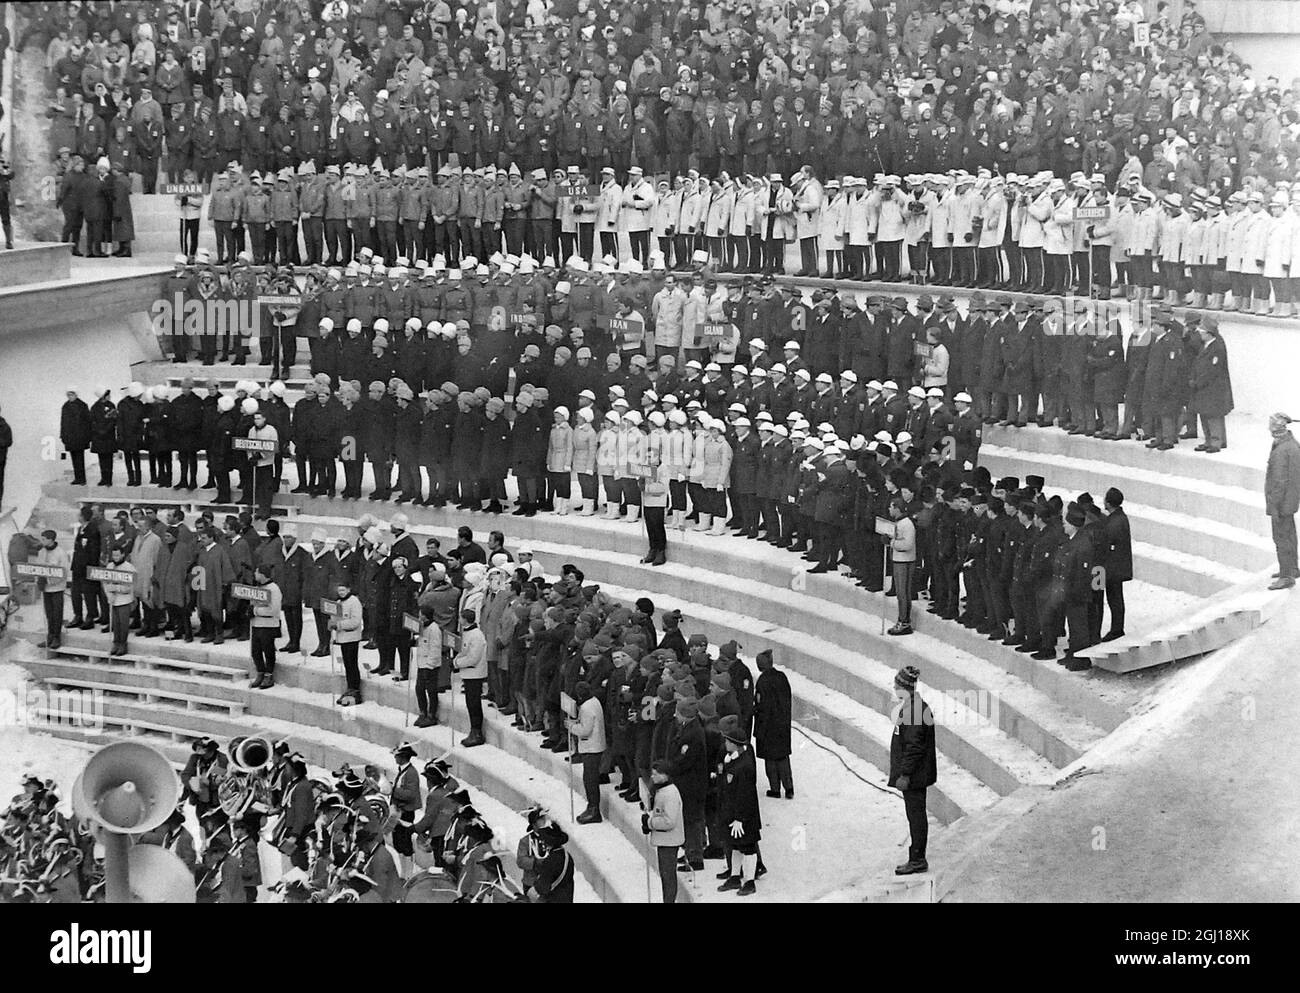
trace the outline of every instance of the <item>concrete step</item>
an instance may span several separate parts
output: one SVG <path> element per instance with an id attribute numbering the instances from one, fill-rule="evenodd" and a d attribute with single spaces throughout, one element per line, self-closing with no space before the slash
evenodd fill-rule
<path id="1" fill-rule="evenodd" d="M 1087 651 L 1095 666 L 1110 672 L 1125 674 L 1199 656 L 1227 646 L 1266 622 L 1289 602 L 1291 590 L 1268 590 L 1268 570 L 1262 570 L 1209 602 L 1199 610 L 1174 618 L 1154 628 L 1093 647 Z"/>
<path id="2" fill-rule="evenodd" d="M 1264 508 L 1262 491 L 1235 485 L 1218 484 L 1173 474 L 1177 467 L 1171 464 L 1166 472 L 1156 468 L 1119 467 L 1112 463 L 1057 454 L 1029 453 L 997 445 L 983 445 L 979 459 L 995 477 L 1013 475 L 1022 479 L 1029 474 L 1042 475 L 1049 485 L 1076 494 L 1086 490 L 1099 502 L 1107 487 L 1118 484 L 1126 498 L 1147 506 L 1194 517 L 1202 517 L 1265 537 L 1271 534 Z"/>
<path id="3" fill-rule="evenodd" d="M 983 443 L 1038 454 L 1063 455 L 1137 469 L 1168 469 L 1173 475 L 1226 486 L 1233 486 L 1263 491 L 1264 471 L 1261 466 L 1244 464 L 1230 459 L 1223 453 L 1212 456 L 1193 451 L 1193 443 L 1182 443 L 1172 451 L 1161 453 L 1152 451 L 1136 441 L 1110 441 L 1070 434 L 1059 428 L 1040 428 L 1032 426 L 1022 429 L 987 424 L 982 431 Z M 1094 495 L 1100 505 L 1104 491 Z"/>
<path id="4" fill-rule="evenodd" d="M 701 624 L 714 643 L 734 639 L 750 649 L 756 636 L 793 670 L 886 716 L 893 706 L 892 679 L 899 664 L 919 664 L 928 687 L 945 695 L 930 702 L 937 714 L 947 710 L 950 724 L 939 729 L 939 749 L 999 793 L 1012 792 L 1021 782 L 1050 780 L 1053 769 L 1070 764 L 1104 733 L 995 666 L 921 635 L 906 639 L 881 637 L 879 621 L 858 609 L 829 604 L 805 594 L 779 590 L 735 576 L 673 564 L 660 568 L 641 565 L 629 556 L 539 540 L 531 545 L 544 562 L 572 562 L 607 592 L 630 603 L 641 595 L 650 595 L 659 609 L 681 608 L 689 624 Z M 454 530 L 412 525 L 413 535 L 435 534 L 444 541 L 454 541 Z M 337 518 L 322 518 L 318 523 L 335 524 Z M 868 761 L 877 763 L 880 756 L 863 754 Z M 848 743 L 827 729 L 833 740 Z"/>

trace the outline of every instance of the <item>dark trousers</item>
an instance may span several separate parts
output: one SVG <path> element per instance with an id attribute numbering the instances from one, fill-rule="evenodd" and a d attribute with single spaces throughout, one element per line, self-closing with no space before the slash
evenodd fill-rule
<path id="1" fill-rule="evenodd" d="M 61 632 L 63 627 L 64 591 L 58 592 L 44 592 L 43 597 L 43 603 L 47 626 L 46 646 L 52 648 L 58 647 L 61 642 Z"/>
<path id="2" fill-rule="evenodd" d="M 784 789 L 787 795 L 792 795 L 794 791 L 790 756 L 779 759 L 764 759 L 765 769 L 770 789 L 774 792 Z"/>
<path id="3" fill-rule="evenodd" d="M 340 653 L 345 675 L 345 682 L 347 690 L 359 695 L 361 687 L 361 678 L 358 658 L 360 643 L 356 641 L 339 643 Z"/>
<path id="4" fill-rule="evenodd" d="M 286 646 L 295 649 L 299 649 L 302 630 L 302 612 L 300 606 L 294 605 L 284 611 L 284 615 L 288 632 L 289 641 Z"/>
<path id="5" fill-rule="evenodd" d="M 911 841 L 909 848 L 909 861 L 925 861 L 928 838 L 928 820 L 926 810 L 926 788 L 902 790 L 902 793 Z"/>
<path id="6" fill-rule="evenodd" d="M 251 653 L 254 664 L 258 673 L 265 675 L 273 675 L 275 666 L 276 640 L 279 634 L 278 628 L 262 627 L 254 627 L 251 632 Z"/>
<path id="7" fill-rule="evenodd" d="M 649 550 L 653 552 L 666 551 L 665 508 L 661 506 L 645 506 L 643 510 L 643 517 L 648 540 Z"/>
<path id="8" fill-rule="evenodd" d="M 414 689 L 416 704 L 420 714 L 436 719 L 438 712 L 437 679 L 438 675 L 438 668 L 417 668 L 416 683 Z"/>
<path id="9" fill-rule="evenodd" d="M 471 733 L 482 733 L 483 722 L 482 689 L 484 680 L 480 678 L 466 678 L 462 680 L 467 710 L 470 719 Z"/>
<path id="10" fill-rule="evenodd" d="M 124 604 L 111 606 L 111 635 L 113 648 L 125 652 L 130 628 L 130 619 L 134 604 Z"/>
<path id="11" fill-rule="evenodd" d="M 83 623 L 95 623 L 98 617 L 97 608 L 97 599 L 101 584 L 95 581 L 73 578 L 70 585 L 72 598 L 73 622 L 78 624 Z"/>
<path id="12" fill-rule="evenodd" d="M 392 671 L 396 660 L 400 674 L 404 677 L 409 674 L 410 650 L 410 635 L 404 630 L 395 636 L 383 631 L 377 632 L 375 638 L 378 649 L 379 659 L 379 671 L 385 673 Z"/>
<path id="13" fill-rule="evenodd" d="M 1272 534 L 1277 552 L 1280 573 L 1282 577 L 1300 578 L 1300 572 L 1297 568 L 1297 533 L 1294 515 L 1285 514 L 1271 516 Z"/>
<path id="14" fill-rule="evenodd" d="M 893 561 L 893 588 L 896 595 L 898 610 L 898 622 L 910 625 L 910 617 L 913 579 L 916 563 L 912 561 Z"/>
<path id="15" fill-rule="evenodd" d="M 656 846 L 658 871 L 661 883 L 663 903 L 668 904 L 675 903 L 678 891 L 678 874 L 676 868 L 677 846 Z"/>
<path id="16" fill-rule="evenodd" d="M 583 768 L 582 781 L 588 809 L 595 811 L 599 811 L 601 795 L 600 790 L 601 761 L 603 757 L 601 753 L 588 753 L 580 755 Z"/>

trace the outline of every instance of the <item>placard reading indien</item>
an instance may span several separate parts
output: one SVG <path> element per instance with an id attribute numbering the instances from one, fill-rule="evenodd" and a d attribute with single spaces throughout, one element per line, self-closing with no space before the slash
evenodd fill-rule
<path id="1" fill-rule="evenodd" d="M 263 603 L 270 601 L 270 590 L 245 584 L 231 584 L 231 595 L 233 598 Z"/>
<path id="2" fill-rule="evenodd" d="M 68 570 L 59 566 L 40 563 L 26 562 L 15 564 L 15 575 L 39 578 L 45 578 L 66 579 Z"/>
<path id="3" fill-rule="evenodd" d="M 86 572 L 86 578 L 91 581 L 115 583 L 133 583 L 136 575 L 133 571 L 93 566 L 88 566 Z"/>
<path id="4" fill-rule="evenodd" d="M 232 438 L 232 447 L 238 450 L 273 453 L 277 451 L 278 444 L 275 440 L 265 439 L 239 438 Z"/>

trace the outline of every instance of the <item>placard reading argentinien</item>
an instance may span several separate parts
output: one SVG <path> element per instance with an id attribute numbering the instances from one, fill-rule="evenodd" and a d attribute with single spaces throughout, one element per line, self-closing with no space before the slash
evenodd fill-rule
<path id="1" fill-rule="evenodd" d="M 326 599 L 320 599 L 320 608 L 321 612 L 329 616 L 337 617 L 342 615 L 342 608 L 339 601 Z"/>
<path id="2" fill-rule="evenodd" d="M 176 196 L 202 196 L 206 193 L 203 183 L 162 183 L 159 188 L 162 194 Z"/>
<path id="3" fill-rule="evenodd" d="M 15 564 L 15 575 L 37 578 L 44 578 L 67 579 L 67 570 L 61 566 L 38 563 L 26 562 Z"/>
<path id="4" fill-rule="evenodd" d="M 237 599 L 265 603 L 270 601 L 270 590 L 245 584 L 231 584 L 231 596 Z"/>
<path id="5" fill-rule="evenodd" d="M 88 566 L 86 572 L 86 578 L 91 581 L 128 584 L 133 583 L 136 574 L 129 570 L 123 570 L 104 567 Z"/>
<path id="6" fill-rule="evenodd" d="M 420 634 L 421 628 L 419 618 L 409 613 L 403 613 L 402 621 L 404 630 L 417 635 Z"/>
<path id="7" fill-rule="evenodd" d="M 1074 209 L 1073 216 L 1076 221 L 1083 220 L 1092 220 L 1105 219 L 1109 213 L 1109 208 L 1102 206 L 1081 206 Z"/>
<path id="8" fill-rule="evenodd" d="M 278 442 L 268 439 L 232 438 L 232 447 L 238 450 L 273 453 L 277 451 Z"/>

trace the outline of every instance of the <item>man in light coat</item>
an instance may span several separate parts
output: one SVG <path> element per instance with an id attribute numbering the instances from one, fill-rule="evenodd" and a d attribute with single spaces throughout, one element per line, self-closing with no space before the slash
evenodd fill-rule
<path id="1" fill-rule="evenodd" d="M 795 198 L 796 228 L 800 246 L 802 264 L 798 276 L 818 276 L 818 239 L 821 227 L 821 213 L 825 197 L 823 186 L 812 174 L 811 167 L 805 166 L 791 177 L 791 183 Z"/>
<path id="2" fill-rule="evenodd" d="M 640 786 L 642 809 L 642 826 L 657 854 L 657 862 L 664 904 L 675 903 L 678 890 L 676 858 L 678 849 L 684 844 L 685 837 L 681 795 L 672 780 L 671 765 L 667 760 L 662 759 L 654 763 L 649 784 L 642 779 Z"/>
<path id="3" fill-rule="evenodd" d="M 583 767 L 583 785 L 588 807 L 575 819 L 581 824 L 599 823 L 603 820 L 600 810 L 601 795 L 600 786 L 600 768 L 603 755 L 606 749 L 605 720 L 600 699 L 592 694 L 590 684 L 580 680 L 575 686 L 576 716 L 566 717 L 565 725 L 571 737 L 577 739 L 579 756 Z"/>

